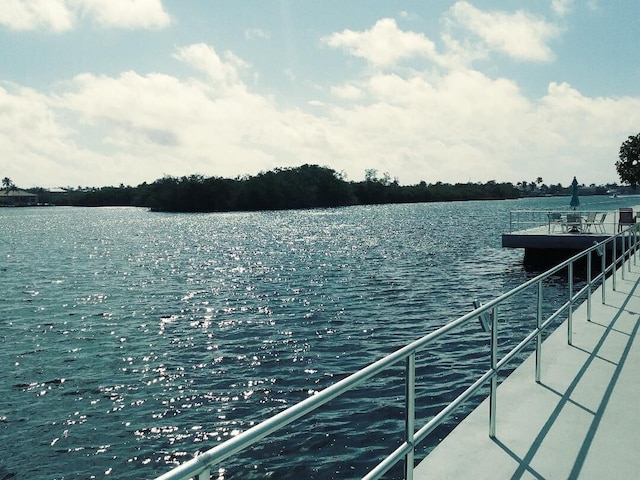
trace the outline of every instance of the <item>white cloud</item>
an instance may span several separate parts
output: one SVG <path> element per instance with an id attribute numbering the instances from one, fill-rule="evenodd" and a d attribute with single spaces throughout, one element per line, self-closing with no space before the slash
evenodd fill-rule
<path id="1" fill-rule="evenodd" d="M 67 31 L 73 28 L 75 21 L 75 16 L 74 12 L 70 10 L 65 0 L 3 0 L 0 4 L 0 24 L 8 27 L 14 30 L 34 30 L 40 28 L 57 32 Z"/>
<path id="2" fill-rule="evenodd" d="M 358 85 L 366 94 L 367 104 L 360 102 L 349 107 L 334 107 L 329 122 L 337 128 L 332 130 L 329 144 L 335 146 L 334 154 L 351 163 L 347 171 L 351 179 L 361 176 L 365 168 L 376 168 L 380 171 L 388 171 L 405 183 L 445 181 L 529 180 L 541 176 L 547 181 L 569 183 L 574 174 L 587 183 L 605 183 L 616 179 L 614 165 L 618 147 L 630 132 L 635 133 L 640 117 L 640 98 L 588 98 L 567 84 L 551 84 L 547 95 L 538 99 L 527 99 L 514 82 L 506 79 L 492 79 L 472 69 L 461 69 L 440 74 L 376 75 Z"/>
<path id="3" fill-rule="evenodd" d="M 389 65 L 418 53 L 434 57 L 428 69 L 363 70 L 353 77 L 325 87 L 325 97 L 315 88 L 313 99 L 296 108 L 275 93 L 261 94 L 243 80 L 257 75 L 251 65 L 231 52 L 221 52 L 204 43 L 178 48 L 173 56 L 192 70 L 186 76 L 130 71 L 110 76 L 84 73 L 61 85 L 55 94 L 9 85 L 0 88 L 0 151 L 13 161 L 2 164 L 3 176 L 10 176 L 18 185 L 103 185 L 152 181 L 166 174 L 179 176 L 193 174 L 229 176 L 312 162 L 346 172 L 349 179 L 362 179 L 365 169 L 373 168 L 399 178 L 400 183 L 476 181 L 529 181 L 541 175 L 546 182 L 569 182 L 574 174 L 583 183 L 616 181 L 614 163 L 620 143 L 640 125 L 640 98 L 589 98 L 567 83 L 552 83 L 541 98 L 527 98 L 513 79 L 493 77 L 472 67 L 469 58 L 478 58 L 487 51 L 451 34 L 439 56 L 424 43 L 425 37 L 408 35 L 395 25 L 389 30 L 375 29 L 331 39 L 351 54 L 359 54 L 375 65 Z M 390 38 L 403 38 L 397 53 L 389 53 Z"/>
<path id="4" fill-rule="evenodd" d="M 402 19 L 411 21 L 415 20 L 419 20 L 420 16 L 415 13 L 406 11 L 400 11 L 398 15 Z"/>
<path id="5" fill-rule="evenodd" d="M 92 18 L 100 25 L 104 27 L 110 27 L 130 29 L 142 28 L 147 29 L 156 29 L 168 26 L 171 22 L 170 17 L 163 7 L 161 0 L 69 0 L 69 3 L 77 5 L 81 10 Z"/>
<path id="6" fill-rule="evenodd" d="M 168 26 L 171 22 L 170 17 L 163 7 L 161 0 L 14 0 L 3 0 L 0 4 L 0 24 L 15 30 L 36 30 L 41 29 L 59 32 L 72 30 L 80 17 L 87 17 L 102 27 L 132 29 L 156 29 Z"/>
<path id="7" fill-rule="evenodd" d="M 363 93 L 362 89 L 357 86 L 353 84 L 345 84 L 331 87 L 331 92 L 336 98 L 348 100 L 355 100 L 359 99 L 363 97 Z"/>
<path id="8" fill-rule="evenodd" d="M 51 108 L 61 112 L 70 112 L 78 122 L 77 128 L 82 142 L 94 142 L 85 146 L 95 151 L 107 150 L 111 152 L 105 162 L 111 166 L 110 175 L 96 184 L 120 183 L 124 177 L 133 182 L 152 181 L 163 174 L 182 175 L 197 173 L 235 177 L 239 173 L 255 173 L 265 169 L 300 164 L 301 157 L 320 161 L 324 158 L 325 134 L 322 121 L 297 109 L 279 109 L 269 98 L 249 92 L 237 68 L 248 69 L 247 65 L 232 54 L 218 55 L 212 47 L 198 44 L 179 49 L 176 56 L 193 67 L 196 74 L 204 73 L 204 77 L 183 79 L 159 73 L 143 75 L 133 72 L 125 72 L 116 77 L 85 74 L 77 76 L 64 92 L 50 98 Z"/>
<path id="9" fill-rule="evenodd" d="M 436 51 L 434 43 L 423 34 L 412 32 L 405 32 L 399 29 L 394 19 L 380 19 L 371 29 L 363 32 L 358 32 L 347 29 L 340 33 L 336 33 L 322 38 L 321 42 L 333 48 L 340 48 L 352 55 L 364 59 L 375 67 L 389 67 L 401 61 L 415 56 L 431 58 L 435 57 Z"/>
<path id="10" fill-rule="evenodd" d="M 554 59 L 553 53 L 548 45 L 549 41 L 560 35 L 560 29 L 555 25 L 524 11 L 509 13 L 499 11 L 485 12 L 464 1 L 458 1 L 450 10 L 451 18 L 456 22 L 483 40 L 490 48 L 504 53 L 517 60 L 547 62 Z"/>
<path id="11" fill-rule="evenodd" d="M 249 40 L 262 39 L 270 39 L 270 36 L 271 37 L 269 32 L 261 29 L 255 28 L 253 29 L 246 29 L 244 32 L 245 39 Z"/>
<path id="12" fill-rule="evenodd" d="M 217 86 L 225 89 L 236 87 L 244 88 L 240 78 L 239 72 L 244 69 L 248 69 L 249 65 L 231 52 L 228 51 L 224 53 L 224 58 L 220 57 L 213 47 L 201 43 L 192 45 L 179 49 L 175 56 L 178 59 L 207 74 L 211 80 L 215 82 Z"/>
<path id="13" fill-rule="evenodd" d="M 0 87 L 0 149 L 3 153 L 0 163 L 6 161 L 1 167 L 18 186 L 26 187 L 34 185 L 57 186 L 56 180 L 65 185 L 85 184 L 87 170 L 91 171 L 93 178 L 100 178 L 100 174 L 105 165 L 103 155 L 80 147 L 75 141 L 77 134 L 52 107 L 49 97 L 32 89 L 9 84 Z"/>
<path id="14" fill-rule="evenodd" d="M 552 10 L 559 16 L 565 16 L 573 7 L 574 0 L 552 0 L 551 2 Z"/>

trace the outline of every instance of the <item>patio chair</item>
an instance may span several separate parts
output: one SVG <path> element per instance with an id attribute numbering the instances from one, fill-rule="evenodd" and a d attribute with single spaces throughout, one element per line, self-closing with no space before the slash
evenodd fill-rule
<path id="1" fill-rule="evenodd" d="M 562 230 L 564 226 L 564 223 L 562 219 L 561 213 L 557 212 L 550 212 L 547 214 L 548 218 L 548 233 L 550 233 L 555 230 L 556 226 L 557 228 L 559 225 Z"/>
<path id="2" fill-rule="evenodd" d="M 589 232 L 593 226 L 595 229 L 597 212 L 593 211 L 595 212 L 589 212 L 585 218 L 584 222 L 585 224 L 585 232 Z"/>
<path id="3" fill-rule="evenodd" d="M 628 226 L 636 224 L 636 218 L 633 214 L 633 209 L 629 207 L 621 207 L 619 209 L 618 232 L 619 232 L 624 228 Z"/>

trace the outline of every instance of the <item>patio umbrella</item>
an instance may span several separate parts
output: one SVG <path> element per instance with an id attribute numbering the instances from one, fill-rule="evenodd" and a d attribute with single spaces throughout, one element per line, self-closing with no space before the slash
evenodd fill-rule
<path id="1" fill-rule="evenodd" d="M 578 184 L 575 175 L 571 184 L 571 188 L 572 196 L 570 201 L 570 205 L 574 210 L 580 205 L 580 201 L 578 195 Z"/>

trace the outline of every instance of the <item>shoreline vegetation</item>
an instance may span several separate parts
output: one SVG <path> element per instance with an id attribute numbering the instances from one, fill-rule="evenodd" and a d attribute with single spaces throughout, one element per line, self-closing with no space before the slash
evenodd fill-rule
<path id="1" fill-rule="evenodd" d="M 541 178 L 535 183 L 520 182 L 517 186 L 510 182 L 462 183 L 451 184 L 439 182 L 428 184 L 423 181 L 415 185 L 401 186 L 386 173 L 379 179 L 376 170 L 367 170 L 364 181 L 347 181 L 343 175 L 330 168 L 306 164 L 299 167 L 279 168 L 252 176 L 239 177 L 232 179 L 194 175 L 179 177 L 166 176 L 149 184 L 145 182 L 135 187 L 129 186 L 67 189 L 51 191 L 41 188 L 33 188 L 27 190 L 38 195 L 39 203 L 66 206 L 127 206 L 146 207 L 153 211 L 166 212 L 221 212 L 328 208 L 354 205 L 512 199 L 531 196 L 569 195 L 569 187 L 541 185 Z M 582 194 L 607 194 L 607 188 L 591 186 L 583 189 Z"/>

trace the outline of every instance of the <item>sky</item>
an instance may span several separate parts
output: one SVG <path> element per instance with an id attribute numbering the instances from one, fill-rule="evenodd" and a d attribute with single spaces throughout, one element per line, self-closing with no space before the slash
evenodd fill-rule
<path id="1" fill-rule="evenodd" d="M 624 0 L 504 0 L 426 1 L 262 0 L 1 0 L 0 5 L 0 178 L 8 177 L 19 187 L 83 187 L 149 183 L 165 176 L 203 175 L 230 178 L 313 163 L 333 169 L 356 182 L 372 169 L 405 185 L 441 182 L 529 182 L 541 177 L 546 184 L 569 185 L 575 175 L 582 185 L 620 182 L 614 167 L 622 141 L 640 132 L 640 2 Z"/>

